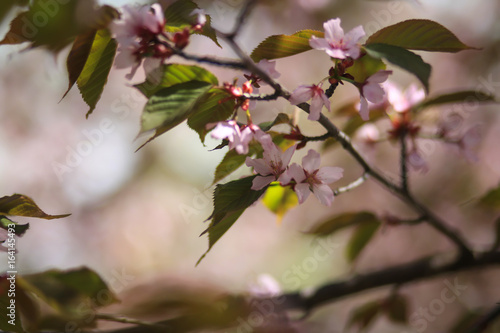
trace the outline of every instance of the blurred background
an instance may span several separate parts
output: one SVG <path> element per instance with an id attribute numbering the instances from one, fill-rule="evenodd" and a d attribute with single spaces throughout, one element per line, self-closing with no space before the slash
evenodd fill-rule
<path id="1" fill-rule="evenodd" d="M 125 80 L 126 70 L 112 69 L 108 83 L 94 113 L 86 120 L 87 108 L 76 87 L 60 102 L 68 84 L 65 64 L 68 48 L 56 56 L 40 49 L 27 50 L 22 46 L 0 46 L 0 182 L 3 195 L 21 193 L 30 196 L 49 214 L 72 213 L 70 217 L 54 221 L 22 220 L 30 223 L 30 230 L 18 242 L 18 265 L 20 274 L 87 266 L 99 273 L 124 300 L 117 312 L 154 295 L 161 300 L 163 291 L 172 288 L 197 288 L 239 293 L 249 292 L 260 274 L 270 274 L 284 291 L 308 289 L 355 272 L 364 272 L 412 260 L 427 254 L 452 250 L 453 246 L 427 225 L 383 227 L 352 267 L 346 263 L 344 248 L 351 231 L 343 231 L 330 238 L 328 257 L 315 258 L 318 240 L 302 233 L 326 217 L 345 212 L 364 210 L 412 218 L 413 212 L 373 181 L 338 197 L 330 208 L 323 206 L 313 197 L 289 211 L 279 224 L 275 215 L 260 203 L 247 210 L 197 267 L 196 262 L 207 249 L 207 237 L 198 235 L 208 226 L 204 221 L 212 211 L 213 173 L 227 149 L 209 151 L 219 144 L 208 136 L 203 147 L 197 134 L 184 123 L 135 152 L 148 137 L 139 137 L 140 117 L 146 99 L 131 86 L 144 80 L 139 72 L 132 81 Z M 309 28 L 323 31 L 322 22 L 340 16 L 345 31 L 362 24 L 368 36 L 383 27 L 409 18 L 424 18 L 437 21 L 455 33 L 464 43 L 482 49 L 452 54 L 418 53 L 433 66 L 430 95 L 473 88 L 498 95 L 500 86 L 500 2 L 464 0 L 376 1 L 279 0 L 262 2 L 252 13 L 237 41 L 249 52 L 270 34 L 289 34 Z M 500 155 L 498 149 L 499 120 L 497 105 L 474 105 L 438 107 L 429 111 L 426 126 L 458 119 L 457 134 L 475 125 L 481 125 L 482 140 L 476 150 L 480 162 L 471 163 L 444 144 L 422 139 L 419 144 L 429 168 L 426 174 L 411 171 L 410 182 L 416 197 L 461 231 L 477 249 L 486 249 L 493 241 L 494 211 L 478 211 L 471 201 L 498 184 L 500 177 Z M 429 322 L 425 332 L 444 331 L 468 310 L 491 307 L 500 299 L 499 270 L 488 270 L 444 276 L 403 286 L 401 292 L 410 297 L 410 315 L 437 299 L 448 281 L 458 280 L 468 288 Z M 279 80 L 289 91 L 301 84 L 314 84 L 325 76 L 332 63 L 322 51 L 309 52 L 277 61 L 277 70 L 282 74 Z M 355 307 L 388 293 L 389 288 L 381 288 L 321 307 L 303 325 L 305 332 L 343 332 L 349 312 Z M 198 1 L 212 18 L 213 26 L 229 32 L 243 0 Z M 389 176 L 397 178 L 397 146 L 387 142 L 372 148 L 354 142 L 376 167 Z M 361 175 L 362 169 L 337 146 L 322 154 L 322 165 L 344 167 L 345 175 L 334 187 L 346 185 Z M 226 47 L 220 49 L 204 36 L 194 36 L 186 52 L 226 57 L 234 56 Z M 297 110 L 283 101 L 259 104 L 254 112 L 256 122 L 271 120 L 281 111 L 292 115 Z M 350 85 L 339 87 L 331 101 L 333 110 L 359 97 L 359 93 Z M 382 318 L 373 327 L 374 332 L 413 332 L 416 328 L 395 325 Z M 302 132 L 311 136 L 323 134 L 323 129 L 299 114 Z M 209 67 L 221 82 L 242 78 L 241 73 Z M 404 88 L 417 80 L 395 67 L 392 79 Z M 249 174 L 250 170 L 244 167 L 224 182 Z M 309 145 L 295 155 L 294 161 L 299 162 L 308 149 L 320 146 Z M 118 7 L 131 2 L 124 0 L 100 1 Z M 6 270 L 6 254 L 0 254 L 0 269 Z M 9 30 L 6 19 L 0 29 L 1 36 Z M 302 268 L 300 275 L 294 267 Z"/>

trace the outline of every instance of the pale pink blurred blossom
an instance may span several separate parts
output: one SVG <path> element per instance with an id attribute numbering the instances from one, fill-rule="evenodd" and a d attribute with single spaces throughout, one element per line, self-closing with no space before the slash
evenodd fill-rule
<path id="1" fill-rule="evenodd" d="M 348 57 L 355 59 L 359 57 L 360 53 L 360 47 L 359 43 L 360 39 L 364 37 L 365 33 L 362 26 L 358 26 L 345 34 L 340 25 L 341 21 L 339 18 L 327 20 L 323 25 L 325 32 L 325 38 L 319 38 L 315 36 L 312 36 L 309 43 L 312 48 L 325 51 L 330 57 L 338 59 L 344 59 Z"/>
<path id="2" fill-rule="evenodd" d="M 306 101 L 311 100 L 310 110 L 308 118 L 310 120 L 317 121 L 320 117 L 322 107 L 325 106 L 329 112 L 330 110 L 330 102 L 328 98 L 321 87 L 321 84 L 317 85 L 301 85 L 294 90 L 289 98 L 289 102 L 293 105 L 297 105 Z"/>
<path id="3" fill-rule="evenodd" d="M 389 75 L 393 72 L 389 70 L 381 70 L 367 78 L 365 82 L 362 85 L 360 91 L 360 115 L 362 119 L 366 121 L 369 120 L 369 114 L 368 101 L 375 104 L 380 103 L 384 101 L 385 94 L 384 90 L 380 84 L 386 81 Z"/>

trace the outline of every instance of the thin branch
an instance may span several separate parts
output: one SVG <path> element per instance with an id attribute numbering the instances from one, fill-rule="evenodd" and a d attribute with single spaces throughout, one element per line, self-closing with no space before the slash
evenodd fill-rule
<path id="1" fill-rule="evenodd" d="M 341 187 L 333 191 L 335 197 L 341 194 L 349 191 L 359 186 L 364 183 L 369 176 L 368 174 L 364 173 L 364 174 L 353 182 L 348 185 L 344 187 Z"/>
<path id="2" fill-rule="evenodd" d="M 174 54 L 179 56 L 185 59 L 201 63 L 205 63 L 216 66 L 229 68 L 241 70 L 246 70 L 247 68 L 246 64 L 245 64 L 239 60 L 229 60 L 231 59 L 226 60 L 205 56 L 199 56 L 186 53 L 179 49 L 175 48 L 170 45 L 166 43 L 161 43 L 170 49 Z"/>
<path id="3" fill-rule="evenodd" d="M 310 141 L 323 141 L 331 137 L 331 135 L 330 133 L 326 133 L 320 136 L 309 137 L 305 136 L 303 139 L 303 141 L 309 142 Z"/>
<path id="4" fill-rule="evenodd" d="M 305 296 L 298 292 L 286 294 L 279 297 L 283 304 L 282 310 L 293 309 L 299 309 L 308 312 L 314 308 L 329 302 L 367 290 L 384 286 L 405 284 L 411 282 L 440 275 L 447 273 L 463 271 L 481 267 L 485 267 L 500 264 L 500 252 L 484 253 L 469 261 L 463 261 L 459 260 L 439 266 L 436 264 L 438 257 L 428 257 L 405 264 L 394 266 L 370 273 L 355 276 L 339 281 L 324 285 L 308 296 Z"/>
<path id="5" fill-rule="evenodd" d="M 241 29 L 253 8 L 256 5 L 257 1 L 253 0 L 248 0 L 244 5 L 238 16 L 236 20 L 236 22 L 232 32 L 228 34 L 225 34 L 226 38 L 233 39 L 238 35 Z"/>

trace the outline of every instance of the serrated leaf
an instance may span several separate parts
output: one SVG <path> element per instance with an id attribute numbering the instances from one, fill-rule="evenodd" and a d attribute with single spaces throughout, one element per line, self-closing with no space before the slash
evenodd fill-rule
<path id="1" fill-rule="evenodd" d="M 408 323 L 408 303 L 406 297 L 398 294 L 392 296 L 385 302 L 384 306 L 384 310 L 388 318 L 392 321 L 396 323 Z"/>
<path id="2" fill-rule="evenodd" d="M 430 20 L 422 19 L 412 19 L 395 24 L 384 28 L 376 32 L 368 38 L 365 45 L 380 43 L 396 46 L 407 49 L 440 52 L 456 52 L 474 48 L 466 45 L 459 40 L 453 33 L 439 23 Z"/>
<path id="3" fill-rule="evenodd" d="M 262 200 L 263 204 L 274 213 L 277 215 L 277 220 L 279 224 L 286 212 L 297 205 L 298 205 L 298 198 L 294 190 L 287 186 L 285 187 L 277 185 L 275 186 L 270 186 L 266 192 Z"/>
<path id="4" fill-rule="evenodd" d="M 491 190 L 479 199 L 479 204 L 485 206 L 493 208 L 500 208 L 500 186 L 496 188 Z"/>
<path id="5" fill-rule="evenodd" d="M 437 96 L 426 99 L 412 108 L 414 110 L 421 110 L 431 106 L 451 103 L 474 102 L 496 102 L 496 99 L 494 95 L 489 94 L 479 91 L 467 90 L 469 91 L 461 91 Z"/>
<path id="6" fill-rule="evenodd" d="M 354 77 L 357 82 L 363 82 L 370 76 L 374 74 L 380 70 L 385 70 L 386 66 L 384 62 L 379 58 L 373 57 L 367 54 L 355 60 L 354 61 L 353 66 L 349 67 L 346 72 Z"/>
<path id="7" fill-rule="evenodd" d="M 262 153 L 263 149 L 261 143 L 249 143 L 249 152 L 245 155 L 239 154 L 233 149 L 228 151 L 222 160 L 216 168 L 214 176 L 213 184 L 215 184 L 235 171 L 244 164 L 247 156 L 251 157 Z"/>
<path id="8" fill-rule="evenodd" d="M 115 40 L 111 38 L 110 32 L 106 29 L 102 29 L 97 31 L 92 45 L 91 50 L 84 67 L 77 80 L 77 85 L 84 100 L 90 108 L 86 115 L 87 118 L 94 110 L 100 98 L 108 79 L 108 76 L 116 54 L 117 44 Z"/>
<path id="9" fill-rule="evenodd" d="M 210 83 L 198 81 L 190 81 L 171 86 L 167 88 L 163 88 L 150 98 L 143 110 L 141 128 L 141 133 L 155 129 L 155 135 L 145 143 L 145 144 L 176 126 L 188 118 L 189 115 L 196 111 L 197 102 L 209 91 L 212 86 Z"/>
<path id="10" fill-rule="evenodd" d="M 40 273 L 23 276 L 21 281 L 25 289 L 31 291 L 48 303 L 52 307 L 62 313 L 71 314 L 77 314 L 82 303 L 93 302 L 95 307 L 100 307 L 109 305 L 118 301 L 116 297 L 97 273 L 84 267 L 65 271 L 55 269 Z"/>
<path id="11" fill-rule="evenodd" d="M 182 31 L 186 27 L 191 27 L 195 23 L 196 17 L 190 15 L 195 9 L 199 9 L 197 4 L 190 0 L 178 0 L 166 8 L 164 13 L 166 21 L 166 25 L 165 30 L 169 32 L 175 32 Z M 206 15 L 206 22 L 201 31 L 196 33 L 207 37 L 214 41 L 217 46 L 221 47 L 217 39 L 216 33 L 211 24 L 211 19 L 210 15 Z"/>
<path id="12" fill-rule="evenodd" d="M 378 220 L 376 221 L 370 221 L 359 224 L 356 228 L 347 245 L 346 250 L 346 255 L 349 262 L 353 262 L 359 255 L 375 234 L 381 224 Z"/>
<path id="13" fill-rule="evenodd" d="M 372 301 L 361 306 L 353 310 L 350 315 L 347 325 L 348 328 L 355 326 L 360 330 L 366 329 L 369 325 L 373 323 L 374 320 L 380 312 L 382 310 L 380 305 L 381 305 L 379 301 Z"/>
<path id="14" fill-rule="evenodd" d="M 373 213 L 369 212 L 358 212 L 356 213 L 344 213 L 339 215 L 335 215 L 321 222 L 316 224 L 312 229 L 307 232 L 307 234 L 311 234 L 319 236 L 327 236 L 340 230 L 341 229 L 352 226 L 356 226 L 365 223 L 371 223 L 380 221 Z"/>
<path id="15" fill-rule="evenodd" d="M 160 90 L 180 83 L 192 81 L 201 81 L 210 83 L 215 86 L 218 85 L 218 80 L 212 73 L 202 67 L 190 65 L 176 64 L 166 64 L 151 73 L 148 77 L 145 82 L 133 86 L 136 88 L 148 98 L 149 98 L 155 94 Z"/>
<path id="16" fill-rule="evenodd" d="M 244 211 L 260 198 L 267 188 L 267 186 L 261 190 L 255 191 L 251 189 L 253 179 L 257 176 L 250 176 L 223 184 L 217 185 L 214 192 L 214 209 L 210 217 L 211 221 L 210 225 L 202 234 L 209 233 L 209 247 L 205 254 L 199 259 L 198 263 L 201 261 L 212 247 L 220 238 L 234 223 Z"/>
<path id="17" fill-rule="evenodd" d="M 325 33 L 314 30 L 302 30 L 290 35 L 277 35 L 269 36 L 254 49 L 251 54 L 251 57 L 254 62 L 258 62 L 263 59 L 269 60 L 286 57 L 298 54 L 312 49 L 309 43 L 309 39 L 313 36 L 323 38 Z"/>
<path id="18" fill-rule="evenodd" d="M 40 209 L 32 199 L 24 195 L 18 194 L 13 194 L 15 195 L 0 197 L 0 215 L 16 216 L 33 217 L 45 219 L 56 219 L 66 217 L 71 214 L 57 215 L 51 215 L 47 214 Z"/>
<path id="19" fill-rule="evenodd" d="M 370 56 L 377 58 L 382 58 L 403 69 L 415 75 L 421 82 L 426 90 L 427 92 L 429 89 L 429 79 L 431 71 L 431 66 L 423 61 L 423 60 L 419 55 L 400 47 L 387 44 L 370 44 L 365 46 L 365 49 Z"/>
<path id="20" fill-rule="evenodd" d="M 63 94 L 62 100 L 66 96 L 76 82 L 78 78 L 82 72 L 90 54 L 94 40 L 96 36 L 97 31 L 92 30 L 77 36 L 74 42 L 71 50 L 69 54 L 66 62 L 68 71 L 69 81 L 67 91 Z"/>
<path id="21" fill-rule="evenodd" d="M 203 144 L 208 131 L 207 126 L 208 124 L 226 120 L 235 112 L 235 99 L 227 99 L 231 95 L 223 89 L 217 88 L 213 88 L 203 97 L 198 102 L 196 106 L 196 110 L 193 114 L 189 116 L 187 123 L 189 127 L 197 132 Z"/>
<path id="22" fill-rule="evenodd" d="M 7 230 L 9 230 L 9 225 L 14 225 L 13 230 L 14 228 L 14 232 L 17 236 L 21 236 L 27 231 L 25 230 L 29 229 L 29 224 L 17 224 L 19 223 L 13 221 L 2 215 L 0 215 L 0 228 Z"/>

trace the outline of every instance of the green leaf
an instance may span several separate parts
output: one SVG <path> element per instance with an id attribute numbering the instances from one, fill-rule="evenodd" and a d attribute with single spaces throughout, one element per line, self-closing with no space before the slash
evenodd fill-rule
<path id="1" fill-rule="evenodd" d="M 76 38 L 67 59 L 67 67 L 69 79 L 69 82 L 67 90 L 61 99 L 63 99 L 71 89 L 76 82 L 83 70 L 91 51 L 94 40 L 96 36 L 97 31 L 93 30 L 94 31 L 89 31 L 78 36 Z"/>
<path id="2" fill-rule="evenodd" d="M 406 297 L 397 294 L 392 296 L 386 301 L 384 305 L 384 309 L 386 313 L 388 318 L 393 322 L 398 323 L 408 323 L 408 304 Z"/>
<path id="3" fill-rule="evenodd" d="M 251 157 L 257 155 L 262 154 L 263 149 L 261 143 L 251 142 L 249 145 L 249 152 L 245 155 L 239 154 L 233 149 L 228 151 L 222 160 L 217 167 L 215 171 L 213 185 L 229 175 L 243 165 L 246 159 L 249 155 Z"/>
<path id="4" fill-rule="evenodd" d="M 259 199 L 266 190 L 267 186 L 261 190 L 255 191 L 251 189 L 253 179 L 257 176 L 252 176 L 240 179 L 224 184 L 217 185 L 214 192 L 214 210 L 210 217 L 211 221 L 210 225 L 202 234 L 209 233 L 209 247 L 205 254 L 199 259 L 198 263 L 202 260 L 212 247 L 233 224 L 246 209 Z"/>
<path id="5" fill-rule="evenodd" d="M 266 132 L 268 131 L 274 126 L 281 124 L 291 124 L 292 122 L 290 118 L 287 114 L 283 113 L 279 113 L 273 121 L 261 123 L 260 122 L 259 126 L 262 130 Z"/>
<path id="6" fill-rule="evenodd" d="M 462 43 L 453 33 L 439 23 L 430 20 L 422 19 L 412 19 L 395 24 L 384 28 L 376 32 L 368 38 L 365 45 L 383 43 L 407 49 L 441 52 L 456 52 L 469 49 L 476 49 Z"/>
<path id="7" fill-rule="evenodd" d="M 189 116 L 187 123 L 189 127 L 197 132 L 203 144 L 208 131 L 207 126 L 208 124 L 226 120 L 235 112 L 235 100 L 231 98 L 230 100 L 226 99 L 231 96 L 226 90 L 218 88 L 213 88 L 197 102 L 195 113 Z"/>
<path id="8" fill-rule="evenodd" d="M 306 233 L 321 236 L 327 236 L 340 230 L 341 229 L 352 226 L 355 226 L 366 223 L 374 223 L 379 221 L 377 217 L 373 213 L 369 212 L 358 212 L 356 213 L 344 213 L 339 215 L 335 215 L 319 223 L 309 231 Z"/>
<path id="9" fill-rule="evenodd" d="M 268 37 L 255 48 L 251 54 L 251 57 L 254 62 L 258 62 L 263 59 L 268 59 L 268 60 L 286 57 L 298 54 L 312 49 L 309 43 L 309 39 L 313 36 L 323 38 L 325 33 L 314 30 L 302 30 L 290 35 L 274 35 Z"/>
<path id="10" fill-rule="evenodd" d="M 31 47 L 36 47 L 43 46 L 51 50 L 56 52 L 61 50 L 75 39 L 75 37 L 91 30 L 106 28 L 113 19 L 118 17 L 117 10 L 109 6 L 104 6 L 97 8 L 96 0 L 82 1 L 78 0 L 60 1 L 50 3 L 45 0 L 34 0 L 31 4 L 29 10 L 21 13 L 11 22 L 10 30 L 0 44 L 17 44 L 25 42 L 31 42 Z M 84 20 L 81 19 L 82 12 L 86 16 Z"/>
<path id="11" fill-rule="evenodd" d="M 26 196 L 19 194 L 13 194 L 15 195 L 0 197 L 0 214 L 3 215 L 33 217 L 45 219 L 54 219 L 66 217 L 71 214 L 57 215 L 49 215 L 42 211 L 35 203 L 32 199 Z"/>
<path id="12" fill-rule="evenodd" d="M 265 206 L 277 215 L 278 224 L 286 213 L 286 212 L 297 205 L 298 205 L 298 198 L 294 190 L 288 186 L 284 187 L 282 186 L 276 185 L 269 187 L 264 196 L 262 201 Z"/>
<path id="13" fill-rule="evenodd" d="M 24 224 L 22 225 L 15 222 L 2 215 L 0 215 L 0 228 L 7 230 L 9 230 L 9 226 L 13 226 L 14 231 L 15 235 L 20 236 L 22 236 L 29 228 L 29 224 Z"/>
<path id="14" fill-rule="evenodd" d="M 41 273 L 23 276 L 27 291 L 29 289 L 55 309 L 62 313 L 71 314 L 78 314 L 82 315 L 81 310 L 82 303 L 91 303 L 95 307 L 100 307 L 109 305 L 118 301 L 116 297 L 111 291 L 103 280 L 93 271 L 84 267 L 66 271 L 58 270 L 51 270 Z"/>
<path id="15" fill-rule="evenodd" d="M 361 330 L 366 329 L 369 325 L 373 323 L 374 320 L 381 311 L 382 310 L 381 306 L 380 301 L 372 301 L 361 306 L 353 310 L 350 315 L 347 325 L 348 328 L 356 326 Z"/>
<path id="16" fill-rule="evenodd" d="M 167 7 L 164 14 L 166 21 L 166 31 L 171 32 L 176 32 L 181 31 L 187 27 L 191 27 L 195 23 L 196 17 L 190 15 L 195 9 L 199 9 L 197 4 L 190 0 L 178 0 Z M 215 30 L 211 27 L 211 19 L 210 15 L 206 15 L 207 20 L 201 31 L 202 32 L 194 32 L 207 37 L 213 40 L 217 46 L 222 47 L 218 42 Z"/>
<path id="17" fill-rule="evenodd" d="M 429 79 L 431 71 L 431 66 L 423 61 L 420 56 L 401 47 L 387 44 L 370 44 L 364 47 L 368 54 L 376 58 L 383 58 L 395 65 L 415 75 L 422 83 L 427 92 L 429 89 Z"/>
<path id="18" fill-rule="evenodd" d="M 380 70 L 385 70 L 386 66 L 384 62 L 379 58 L 370 56 L 371 55 L 367 54 L 355 60 L 354 59 L 354 64 L 345 71 L 354 77 L 357 82 L 363 82 L 370 76 L 374 74 Z"/>
<path id="19" fill-rule="evenodd" d="M 107 82 L 108 76 L 115 56 L 117 45 L 116 41 L 111 38 L 110 32 L 106 29 L 102 29 L 97 31 L 90 53 L 83 69 L 77 80 L 77 84 L 83 99 L 90 108 L 86 115 L 87 118 L 94 110 Z"/>
<path id="20" fill-rule="evenodd" d="M 155 94 L 160 90 L 180 83 L 196 80 L 210 83 L 215 86 L 218 85 L 218 80 L 212 73 L 202 67 L 189 65 L 177 64 L 167 64 L 161 66 L 157 71 L 153 71 L 143 83 L 135 85 L 133 86 L 136 88 L 148 98 L 149 98 Z M 158 76 L 162 76 L 160 80 L 158 80 Z"/>
<path id="21" fill-rule="evenodd" d="M 500 186 L 496 188 L 491 190 L 479 199 L 479 204 L 485 206 L 493 208 L 500 208 Z"/>
<path id="22" fill-rule="evenodd" d="M 155 129 L 155 135 L 146 142 L 143 146 L 155 138 L 173 128 L 188 118 L 192 113 L 196 111 L 197 103 L 210 89 L 212 85 L 206 82 L 196 81 L 190 81 L 171 86 L 160 90 L 150 98 L 143 110 L 141 128 L 141 133 Z"/>
<path id="23" fill-rule="evenodd" d="M 415 110 L 421 110 L 431 106 L 452 103 L 482 102 L 496 102 L 494 95 L 489 94 L 479 91 L 467 90 L 469 91 L 461 91 L 437 96 L 426 99 L 412 108 Z"/>
<path id="24" fill-rule="evenodd" d="M 378 220 L 376 221 L 372 220 L 372 221 L 365 222 L 358 225 L 355 230 L 348 243 L 346 250 L 346 255 L 349 262 L 353 262 L 359 255 L 375 234 L 381 224 Z"/>

